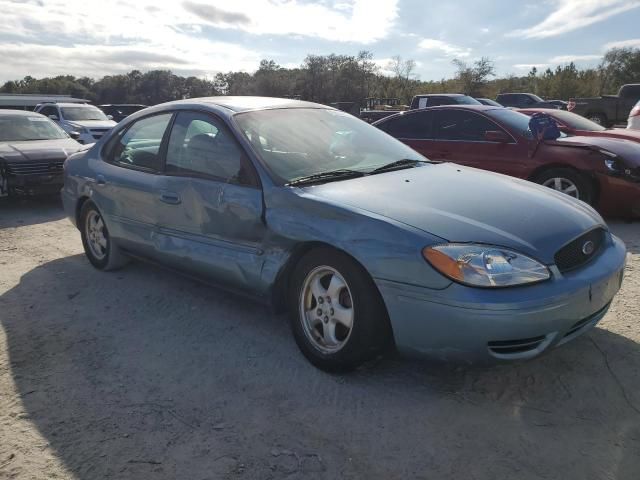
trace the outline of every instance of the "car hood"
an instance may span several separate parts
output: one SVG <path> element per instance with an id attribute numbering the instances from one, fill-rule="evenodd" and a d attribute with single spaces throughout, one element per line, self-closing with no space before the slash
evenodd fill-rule
<path id="1" fill-rule="evenodd" d="M 554 263 L 553 258 L 558 249 L 581 234 L 597 225 L 604 225 L 602 218 L 589 206 L 561 193 L 521 180 L 481 170 L 446 163 L 425 166 L 301 188 L 301 193 L 333 204 L 347 206 L 389 218 L 453 242 L 473 242 L 497 245 L 512 248 L 548 264 Z"/>
<path id="2" fill-rule="evenodd" d="M 117 122 L 110 120 L 95 120 L 73 121 L 68 120 L 64 122 L 71 127 L 81 128 L 80 127 L 92 129 L 93 128 L 112 128 L 117 125 Z"/>
<path id="3" fill-rule="evenodd" d="M 66 156 L 87 148 L 72 139 L 66 138 L 67 139 L 44 140 L 0 143 L 0 157 L 7 161 L 24 161 L 66 159 Z"/>
<path id="4" fill-rule="evenodd" d="M 556 142 L 561 145 L 568 145 L 582 147 L 586 147 L 599 150 L 605 150 L 615 154 L 624 159 L 628 166 L 632 167 L 636 167 L 640 166 L 640 145 L 633 141 L 620 138 L 614 138 L 598 136 L 571 136 L 569 137 L 559 138 Z"/>

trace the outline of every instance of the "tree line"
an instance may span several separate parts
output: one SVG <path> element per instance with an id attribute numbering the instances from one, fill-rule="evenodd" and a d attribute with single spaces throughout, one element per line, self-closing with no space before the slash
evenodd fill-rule
<path id="1" fill-rule="evenodd" d="M 287 96 L 326 104 L 334 102 L 355 102 L 363 107 L 365 97 L 398 98 L 401 103 L 408 103 L 414 95 L 429 93 L 465 93 L 473 96 L 493 98 L 500 92 L 533 92 L 546 99 L 564 99 L 615 93 L 621 84 L 640 82 L 640 48 L 617 48 L 608 50 L 599 66 L 580 69 L 573 62 L 541 71 L 534 67 L 524 76 L 511 75 L 500 78 L 496 77 L 494 61 L 487 57 L 468 63 L 458 59 L 452 60 L 457 72 L 452 78 L 435 81 L 421 81 L 416 73 L 416 61 L 394 56 L 382 69 L 375 61 L 372 52 L 362 50 L 356 55 L 308 55 L 298 68 L 284 68 L 272 60 L 262 60 L 254 73 L 240 72 L 217 73 L 212 79 L 179 76 L 168 70 L 132 71 L 126 74 L 110 75 L 97 79 L 67 75 L 37 79 L 27 75 L 22 80 L 9 81 L 0 87 L 0 93 L 70 94 L 75 97 L 85 98 L 97 104 L 112 103 L 140 103 L 150 105 L 178 99 L 217 95 L 259 95 L 280 97 Z"/>

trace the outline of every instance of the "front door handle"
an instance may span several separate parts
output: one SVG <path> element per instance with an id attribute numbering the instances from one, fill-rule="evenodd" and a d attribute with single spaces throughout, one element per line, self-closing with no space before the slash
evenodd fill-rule
<path id="1" fill-rule="evenodd" d="M 96 184 L 99 186 L 105 186 L 106 184 L 106 180 L 104 176 L 100 174 L 99 173 L 96 177 Z"/>
<path id="2" fill-rule="evenodd" d="M 160 200 L 168 204 L 176 205 L 181 203 L 181 199 L 179 195 L 174 192 L 164 191 L 160 193 Z"/>

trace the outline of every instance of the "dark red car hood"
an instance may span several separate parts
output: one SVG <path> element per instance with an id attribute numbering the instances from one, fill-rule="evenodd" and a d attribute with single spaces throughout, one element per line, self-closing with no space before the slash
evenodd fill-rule
<path id="1" fill-rule="evenodd" d="M 629 140 L 606 137 L 582 136 L 571 136 L 557 139 L 556 141 L 547 141 L 546 143 L 568 146 L 573 146 L 579 148 L 589 148 L 597 150 L 604 150 L 615 154 L 622 158 L 629 167 L 636 167 L 640 166 L 640 144 Z"/>

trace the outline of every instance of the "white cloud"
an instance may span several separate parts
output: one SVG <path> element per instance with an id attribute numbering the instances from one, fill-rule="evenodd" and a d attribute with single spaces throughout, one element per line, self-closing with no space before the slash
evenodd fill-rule
<path id="1" fill-rule="evenodd" d="M 519 70 L 530 70 L 535 67 L 539 70 L 544 69 L 545 69 L 551 66 L 551 64 L 547 63 L 535 63 L 533 64 L 517 64 L 513 65 L 513 67 Z"/>
<path id="2" fill-rule="evenodd" d="M 510 32 L 507 36 L 530 38 L 546 38 L 556 36 L 588 26 L 624 12 L 640 7 L 640 0 L 553 0 L 555 8 L 543 21 L 531 27 Z"/>
<path id="3" fill-rule="evenodd" d="M 603 48 L 605 51 L 614 48 L 640 48 L 640 39 L 630 39 L 628 40 L 618 41 L 612 42 L 605 44 Z"/>
<path id="4" fill-rule="evenodd" d="M 550 59 L 548 63 L 556 64 L 560 64 L 574 62 L 583 62 L 597 60 L 601 59 L 603 55 L 595 54 L 591 55 L 590 53 L 586 55 L 566 55 L 556 56 Z"/>
<path id="5" fill-rule="evenodd" d="M 425 50 L 439 52 L 448 57 L 470 57 L 472 49 L 462 47 L 445 42 L 441 40 L 425 38 L 420 41 L 418 45 L 419 48 Z"/>
<path id="6" fill-rule="evenodd" d="M 397 0 L 380 0 L 373 9 L 365 0 L 324 1 L 314 4 L 300 0 L 206 0 L 178 1 L 138 0 L 134 2 L 115 0 L 107 6 L 99 0 L 48 0 L 44 3 L 0 0 L 0 47 L 2 62 L 0 81 L 22 77 L 26 75 L 39 76 L 62 74 L 87 75 L 95 77 L 137 69 L 168 68 L 180 72 L 211 76 L 218 71 L 240 70 L 247 71 L 255 70 L 264 51 L 264 40 L 256 37 L 255 42 L 218 41 L 207 36 L 208 27 L 291 38 L 314 37 L 330 41 L 368 43 L 381 39 L 389 33 L 397 16 Z M 378 18 L 387 18 L 386 22 L 380 22 Z"/>

